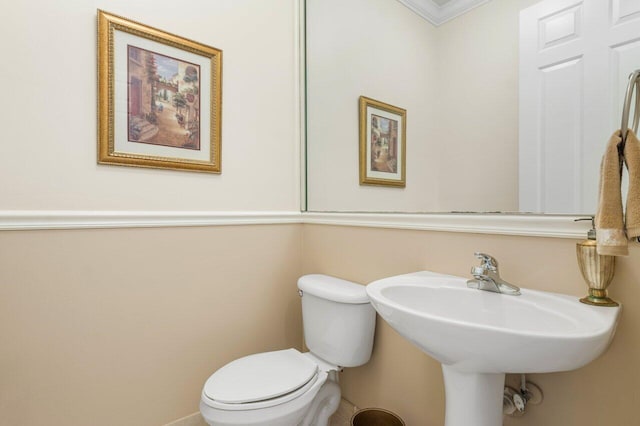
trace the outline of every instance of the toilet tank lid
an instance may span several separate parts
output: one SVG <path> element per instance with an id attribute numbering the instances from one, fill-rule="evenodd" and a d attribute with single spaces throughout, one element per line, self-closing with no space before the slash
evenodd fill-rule
<path id="1" fill-rule="evenodd" d="M 369 303 L 369 299 L 366 292 L 365 286 L 349 281 L 322 274 L 311 274 L 300 277 L 298 281 L 298 288 L 304 292 L 320 298 L 340 303 L 359 304 Z"/>

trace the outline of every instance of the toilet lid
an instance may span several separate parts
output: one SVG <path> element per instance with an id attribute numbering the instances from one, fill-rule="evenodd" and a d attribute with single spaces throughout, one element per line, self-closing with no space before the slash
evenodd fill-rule
<path id="1" fill-rule="evenodd" d="M 308 382 L 316 375 L 318 368 L 317 364 L 294 349 L 283 350 L 252 355 L 235 360 L 216 371 L 207 381 L 204 388 L 204 392 L 208 398 L 219 402 L 233 404 L 250 403 L 278 397 L 296 390 Z"/>

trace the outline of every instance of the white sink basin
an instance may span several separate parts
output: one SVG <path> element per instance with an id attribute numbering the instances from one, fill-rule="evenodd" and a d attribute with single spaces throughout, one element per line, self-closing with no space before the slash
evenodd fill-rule
<path id="1" fill-rule="evenodd" d="M 446 426 L 470 425 L 479 426 L 501 426 L 502 400 L 505 373 L 539 373 L 572 370 L 586 365 L 604 352 L 613 336 L 620 311 L 617 307 L 595 307 L 580 303 L 577 297 L 524 289 L 519 297 L 467 288 L 465 278 L 425 271 L 378 280 L 368 285 L 367 292 L 375 309 L 386 322 L 403 336 L 443 365 L 447 401 Z M 476 408 L 470 407 L 469 399 L 474 399 Z"/>

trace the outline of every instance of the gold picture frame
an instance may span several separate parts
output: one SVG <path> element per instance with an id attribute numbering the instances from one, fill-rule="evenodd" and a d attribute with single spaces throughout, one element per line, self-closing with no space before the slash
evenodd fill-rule
<path id="1" fill-rule="evenodd" d="M 216 173 L 221 173 L 221 107 L 222 51 L 217 49 L 98 9 L 98 163 L 116 165 Z"/>
<path id="2" fill-rule="evenodd" d="M 396 187 L 406 187 L 406 110 L 395 106 L 362 96 L 359 97 L 359 123 L 360 151 L 359 160 L 361 185 L 376 185 Z"/>

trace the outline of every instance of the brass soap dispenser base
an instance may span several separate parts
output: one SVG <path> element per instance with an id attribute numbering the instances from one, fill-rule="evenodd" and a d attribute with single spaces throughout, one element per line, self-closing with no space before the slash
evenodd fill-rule
<path id="1" fill-rule="evenodd" d="M 583 277 L 589 288 L 589 294 L 579 301 L 583 303 L 596 306 L 611 307 L 619 306 L 619 303 L 608 297 L 607 293 L 607 289 L 613 278 L 615 270 L 615 256 L 605 255 L 599 255 L 597 252 L 597 244 L 595 240 L 595 229 L 589 230 L 588 239 L 576 244 L 576 251 L 579 267 Z"/>
<path id="2" fill-rule="evenodd" d="M 579 298 L 580 302 L 587 304 L 596 306 L 611 307 L 615 307 L 619 306 L 619 303 L 606 296 L 606 292 L 602 292 L 605 296 L 603 297 L 591 293 L 591 289 L 589 292 L 590 294 L 580 299 Z M 598 290 L 593 290 L 596 291 Z"/>

